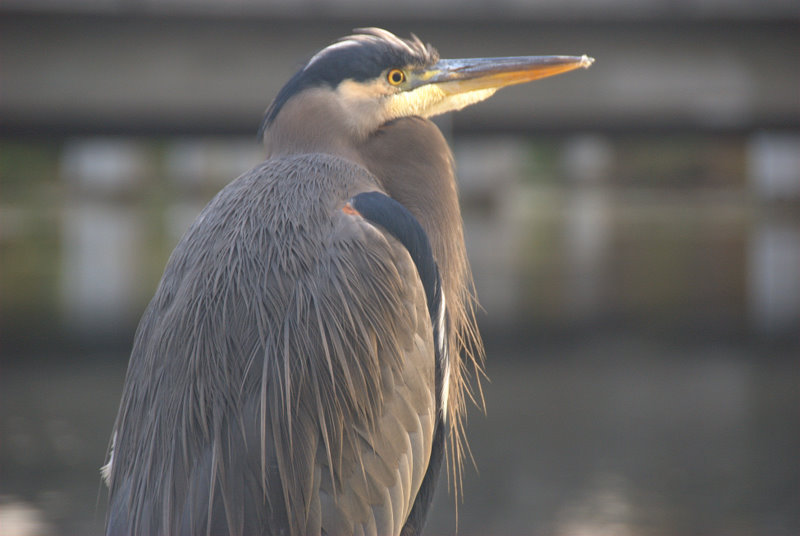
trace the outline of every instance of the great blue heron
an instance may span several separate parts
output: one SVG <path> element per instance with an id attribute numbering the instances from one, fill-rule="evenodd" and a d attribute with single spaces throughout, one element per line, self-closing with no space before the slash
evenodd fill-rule
<path id="1" fill-rule="evenodd" d="M 105 476 L 109 488 L 108 535 L 261 535 L 418 534 L 423 526 L 446 450 L 454 469 L 460 460 L 461 419 L 465 408 L 465 364 L 480 358 L 481 346 L 474 319 L 472 285 L 465 252 L 452 156 L 444 137 L 428 118 L 487 99 L 499 88 L 591 65 L 590 57 L 555 56 L 442 60 L 431 46 L 375 28 L 358 30 L 317 53 L 279 92 L 265 114 L 262 129 L 268 160 L 227 185 L 204 209 L 176 247 L 136 333 Z"/>

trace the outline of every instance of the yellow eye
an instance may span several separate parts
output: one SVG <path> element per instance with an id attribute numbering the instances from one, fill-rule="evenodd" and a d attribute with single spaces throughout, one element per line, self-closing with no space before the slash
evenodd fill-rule
<path id="1" fill-rule="evenodd" d="M 390 70 L 387 75 L 387 79 L 390 84 L 396 86 L 401 84 L 407 79 L 405 74 L 402 70 L 394 68 Z"/>

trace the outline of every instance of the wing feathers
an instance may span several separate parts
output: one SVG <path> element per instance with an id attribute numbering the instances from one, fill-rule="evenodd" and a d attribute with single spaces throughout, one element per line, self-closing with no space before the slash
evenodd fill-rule
<path id="1" fill-rule="evenodd" d="M 138 331 L 116 427 L 118 436 L 110 476 L 109 534 L 285 534 L 290 535 L 399 534 L 426 477 L 436 421 L 435 348 L 425 292 L 415 264 L 404 244 L 364 220 L 341 212 L 343 202 L 359 192 L 376 188 L 375 182 L 363 169 L 335 157 L 311 155 L 270 161 L 229 185 L 209 204 L 176 249 Z"/>

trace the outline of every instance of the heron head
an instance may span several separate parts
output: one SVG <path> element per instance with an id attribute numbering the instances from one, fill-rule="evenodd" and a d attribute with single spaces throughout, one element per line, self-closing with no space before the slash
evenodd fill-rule
<path id="1" fill-rule="evenodd" d="M 591 65 L 594 60 L 586 56 L 536 56 L 447 60 L 440 58 L 438 52 L 415 36 L 405 40 L 379 28 L 357 29 L 354 34 L 343 38 L 318 52 L 283 87 L 267 110 L 262 126 L 262 132 L 267 132 L 286 115 L 296 122 L 303 116 L 309 121 L 334 119 L 337 127 L 358 138 L 368 136 L 385 123 L 398 118 L 411 116 L 430 117 L 460 109 L 486 99 L 503 87 L 526 82 Z M 323 117 L 326 112 L 333 117 Z"/>

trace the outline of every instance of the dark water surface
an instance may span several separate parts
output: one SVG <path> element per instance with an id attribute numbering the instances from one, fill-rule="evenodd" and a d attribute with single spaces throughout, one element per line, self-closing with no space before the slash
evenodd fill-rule
<path id="1" fill-rule="evenodd" d="M 798 419 L 800 375 L 797 346 L 723 341 L 663 341 L 638 336 L 607 334 L 500 344 L 500 337 L 488 338 L 490 382 L 483 384 L 487 413 L 471 412 L 468 430 L 477 471 L 468 463 L 465 468 L 463 498 L 458 515 L 458 533 L 465 536 L 490 534 L 507 535 L 795 535 L 800 533 L 800 423 Z M 100 355 L 94 357 L 32 356 L 3 369 L 0 396 L 0 534 L 100 535 L 105 505 L 98 474 L 118 402 L 127 356 Z M 443 477 L 427 534 L 452 534 L 457 530 L 452 496 Z"/>

